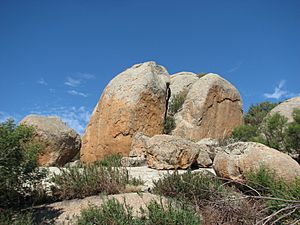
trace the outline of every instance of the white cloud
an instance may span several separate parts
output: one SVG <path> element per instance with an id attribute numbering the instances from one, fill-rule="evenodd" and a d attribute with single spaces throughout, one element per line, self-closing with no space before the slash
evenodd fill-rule
<path id="1" fill-rule="evenodd" d="M 49 84 L 44 80 L 46 79 L 42 78 L 38 80 L 37 83 L 41 85 L 47 86 Z"/>
<path id="2" fill-rule="evenodd" d="M 31 113 L 48 116 L 58 116 L 72 128 L 76 130 L 79 134 L 83 134 L 86 126 L 88 123 L 90 118 L 91 112 L 88 110 L 83 106 L 79 107 L 55 107 L 43 110 L 33 110 L 29 113 Z"/>
<path id="3" fill-rule="evenodd" d="M 81 79 L 75 79 L 71 77 L 69 77 L 68 75 L 67 80 L 64 84 L 68 86 L 74 87 L 78 87 L 81 83 Z"/>
<path id="4" fill-rule="evenodd" d="M 86 82 L 86 80 L 94 79 L 95 77 L 95 75 L 89 73 L 85 73 L 79 72 L 77 73 L 73 76 L 69 76 L 66 78 L 66 82 L 64 84 L 68 86 L 75 87 L 79 87 L 82 83 Z"/>
<path id="5" fill-rule="evenodd" d="M 286 81 L 285 80 L 281 80 L 278 85 L 279 86 L 276 86 L 273 92 L 274 93 L 264 93 L 264 97 L 266 98 L 275 99 L 277 100 L 283 98 L 291 98 L 300 95 L 300 93 L 297 94 L 295 93 L 290 92 L 285 89 L 285 85 Z"/>
<path id="6" fill-rule="evenodd" d="M 87 80 L 96 78 L 95 77 L 95 75 L 88 73 L 86 73 L 78 72 L 77 75 L 79 78 L 86 79 Z"/>
<path id="7" fill-rule="evenodd" d="M 88 94 L 87 94 L 80 92 L 79 92 L 75 90 L 70 90 L 67 92 L 71 95 L 75 95 L 84 97 L 88 97 Z"/>

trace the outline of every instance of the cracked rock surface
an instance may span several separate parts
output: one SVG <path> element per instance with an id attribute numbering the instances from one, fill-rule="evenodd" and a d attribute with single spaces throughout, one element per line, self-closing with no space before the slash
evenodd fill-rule
<path id="1" fill-rule="evenodd" d="M 129 155 L 133 135 L 138 132 L 142 132 L 146 135 L 151 136 L 162 133 L 163 127 L 166 103 L 166 97 L 167 83 L 169 83 L 169 74 L 165 68 L 153 62 L 148 62 L 135 65 L 121 73 L 111 80 L 105 89 L 97 105 L 94 110 L 91 118 L 83 138 L 80 159 L 84 162 L 92 162 L 103 158 L 108 155 L 115 154 L 120 154 L 125 156 Z"/>
<path id="2" fill-rule="evenodd" d="M 241 97 L 237 89 L 231 84 L 220 76 L 216 74 L 209 73 L 196 81 L 190 89 L 181 110 L 175 115 L 176 127 L 171 134 L 177 135 L 190 140 L 197 141 L 206 138 L 222 139 L 228 137 L 231 133 L 234 127 L 243 124 L 243 119 L 242 102 Z"/>

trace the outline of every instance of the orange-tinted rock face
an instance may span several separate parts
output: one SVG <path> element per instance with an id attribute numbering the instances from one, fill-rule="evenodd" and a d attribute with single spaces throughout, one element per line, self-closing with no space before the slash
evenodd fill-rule
<path id="1" fill-rule="evenodd" d="M 176 127 L 172 134 L 181 136 L 181 137 L 196 141 L 206 138 L 222 139 L 228 137 L 231 133 L 234 127 L 243 124 L 242 103 L 240 95 L 236 89 L 228 82 L 219 76 L 214 74 L 208 74 L 201 78 L 193 84 L 189 91 L 184 104 L 183 105 L 182 110 L 175 115 L 176 121 Z"/>
<path id="2" fill-rule="evenodd" d="M 220 177 L 227 178 L 235 180 L 242 180 L 245 174 L 251 170 L 258 170 L 262 166 L 266 167 L 275 172 L 278 176 L 287 181 L 292 181 L 296 178 L 300 176 L 300 168 L 299 164 L 288 155 L 259 143 L 249 142 L 239 142 L 226 146 L 223 152 L 218 152 L 214 160 L 214 168 L 216 172 Z"/>
<path id="3" fill-rule="evenodd" d="M 167 71 L 162 67 L 152 62 L 142 64 L 136 65 L 120 74 L 111 81 L 104 91 L 99 102 L 94 111 L 83 138 L 81 153 L 81 160 L 84 162 L 92 162 L 101 159 L 107 155 L 116 154 L 121 154 L 125 156 L 129 155 L 133 135 L 137 132 L 141 132 L 149 136 L 162 133 L 163 128 L 166 100 L 166 83 L 169 79 Z"/>

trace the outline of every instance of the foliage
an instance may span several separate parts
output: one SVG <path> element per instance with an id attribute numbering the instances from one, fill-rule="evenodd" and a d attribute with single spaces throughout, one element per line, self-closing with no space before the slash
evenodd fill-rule
<path id="1" fill-rule="evenodd" d="M 171 99 L 168 107 L 168 114 L 172 116 L 174 116 L 178 111 L 182 109 L 182 106 L 184 103 L 188 92 L 187 91 L 183 91 L 178 94 L 174 95 Z"/>
<path id="2" fill-rule="evenodd" d="M 64 199 L 83 198 L 87 196 L 95 195 L 100 193 L 111 194 L 115 194 L 120 193 L 125 190 L 126 184 L 133 185 L 138 185 L 142 183 L 136 179 L 129 179 L 128 172 L 125 168 L 111 167 L 100 166 L 93 164 L 90 165 L 85 165 L 81 168 L 75 167 L 61 170 L 61 174 L 55 175 L 52 180 L 55 185 L 53 188 L 54 195 L 59 199 Z"/>
<path id="3" fill-rule="evenodd" d="M 41 146 L 33 140 L 33 134 L 34 130 L 33 128 L 22 125 L 17 126 L 12 119 L 0 124 L 0 207 L 9 207 L 16 206 L 22 203 L 24 203 L 25 199 L 33 201 L 36 193 L 38 192 L 37 188 L 40 182 L 39 180 L 45 175 L 37 170 L 37 154 Z"/>
<path id="4" fill-rule="evenodd" d="M 277 176 L 275 172 L 263 166 L 257 171 L 249 171 L 246 175 L 247 184 L 253 188 L 251 189 L 256 191 L 251 193 L 257 195 L 257 198 L 265 200 L 268 207 L 269 216 L 264 218 L 263 222 L 267 224 L 267 222 L 273 223 L 280 222 L 286 224 L 297 224 L 296 221 L 300 222 L 299 217 L 300 219 L 300 178 L 290 182 L 287 182 Z"/>
<path id="5" fill-rule="evenodd" d="M 259 142 L 271 147 L 285 152 L 296 153 L 300 151 L 300 109 L 295 109 L 293 113 L 294 122 L 288 123 L 288 119 L 278 113 L 271 115 L 266 116 L 267 114 L 276 104 L 265 102 L 255 106 L 251 106 L 248 113 L 245 116 L 245 124 L 235 128 L 232 133 L 232 138 L 237 141 L 250 141 Z"/>
<path id="6" fill-rule="evenodd" d="M 246 124 L 235 128 L 232 133 L 232 138 L 236 139 L 234 140 L 245 141 L 253 141 L 256 139 L 254 138 L 258 136 L 258 130 L 256 126 L 248 125 L 250 124 Z"/>
<path id="7" fill-rule="evenodd" d="M 166 116 L 166 119 L 164 123 L 164 134 L 171 134 L 172 130 L 174 130 L 176 126 L 175 120 L 173 116 Z"/>
<path id="8" fill-rule="evenodd" d="M 178 94 L 173 96 L 172 97 L 170 101 L 168 106 L 168 110 L 164 123 L 164 134 L 170 134 L 172 131 L 176 126 L 175 119 L 174 117 L 176 113 L 182 109 L 182 106 L 184 103 L 188 92 L 187 91 L 183 91 Z"/>
<path id="9" fill-rule="evenodd" d="M 285 133 L 285 138 L 286 148 L 291 152 L 298 152 L 299 155 L 300 153 L 300 109 L 296 109 L 293 113 L 294 122 L 288 124 Z"/>
<path id="10" fill-rule="evenodd" d="M 153 191 L 158 194 L 168 197 L 171 197 L 182 201 L 186 203 L 196 205 L 203 216 L 205 224 L 212 224 L 210 225 L 219 224 L 254 224 L 262 215 L 260 212 L 260 207 L 250 202 L 243 199 L 239 199 L 239 194 L 232 188 L 224 184 L 220 179 L 216 177 L 198 174 L 190 172 L 180 175 L 176 171 L 175 173 L 164 177 L 164 178 L 154 183 L 155 186 Z"/>
<path id="11" fill-rule="evenodd" d="M 122 156 L 121 154 L 112 154 L 114 155 L 109 155 L 107 156 L 103 159 L 95 162 L 95 164 L 99 166 L 112 167 L 119 167 L 121 166 L 121 162 Z"/>
<path id="12" fill-rule="evenodd" d="M 35 224 L 34 222 L 34 218 L 32 212 L 31 212 L 14 213 L 14 212 L 7 210 L 6 210 L 0 213 L 0 225 L 8 225 L 6 224 L 15 225 L 31 225 Z"/>
<path id="13" fill-rule="evenodd" d="M 278 105 L 278 103 L 262 102 L 262 103 L 255 105 L 251 105 L 248 111 L 245 115 L 244 117 L 245 123 L 246 124 L 254 126 L 259 126 L 263 121 L 266 116 L 274 107 Z"/>
<path id="14" fill-rule="evenodd" d="M 175 172 L 164 177 L 164 178 L 154 182 L 154 187 L 153 191 L 155 193 L 169 197 L 174 197 L 183 200 L 192 200 L 197 197 L 197 201 L 202 202 L 214 199 L 221 199 L 221 193 L 225 193 L 226 191 L 220 180 L 214 177 L 201 175 L 202 174 L 194 174 L 189 171 L 181 175 L 178 174 L 178 172 Z"/>
<path id="15" fill-rule="evenodd" d="M 284 130 L 286 126 L 287 122 L 287 118 L 286 118 L 278 113 L 274 113 L 276 114 L 267 117 L 263 122 L 261 126 L 261 133 L 263 134 L 265 141 L 264 141 L 267 146 L 277 149 L 281 149 L 282 150 L 285 148 L 284 143 L 284 139 L 285 135 Z"/>
<path id="16" fill-rule="evenodd" d="M 163 203 L 158 203 L 154 201 L 150 202 L 147 207 L 147 212 L 141 208 L 139 217 L 134 217 L 132 208 L 125 203 L 121 204 L 117 200 L 113 199 L 109 199 L 101 207 L 93 207 L 93 206 L 81 211 L 81 213 L 77 221 L 78 225 L 134 225 L 154 225 L 158 224 L 163 225 L 175 225 L 179 224 L 200 225 L 200 218 L 195 214 L 194 210 L 183 205 L 177 205 L 174 208 L 169 202 L 168 206 L 164 206 Z"/>

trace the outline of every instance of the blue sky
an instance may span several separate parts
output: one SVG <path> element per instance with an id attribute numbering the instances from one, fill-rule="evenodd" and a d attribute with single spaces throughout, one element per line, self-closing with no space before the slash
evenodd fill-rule
<path id="1" fill-rule="evenodd" d="M 264 101 L 280 101 L 300 94 L 300 0 L 284 0 L 212 0 L 208 1 L 194 0 L 93 0 L 34 0 L 0 0 L 0 122 L 11 116 L 18 121 L 28 114 L 35 113 L 47 115 L 54 114 L 60 116 L 81 134 L 84 130 L 90 115 L 107 83 L 117 74 L 136 63 L 153 60 L 166 67 L 170 74 L 182 71 L 218 73 L 237 87 L 243 98 L 245 111 L 252 104 Z"/>

